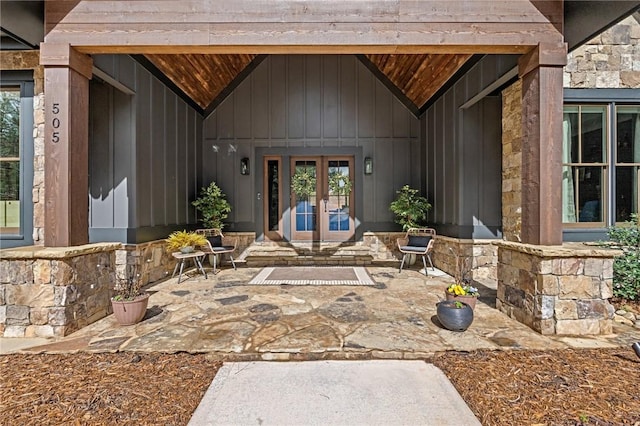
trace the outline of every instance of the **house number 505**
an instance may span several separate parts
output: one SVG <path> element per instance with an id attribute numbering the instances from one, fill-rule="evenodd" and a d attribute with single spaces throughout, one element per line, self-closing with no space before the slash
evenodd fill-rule
<path id="1" fill-rule="evenodd" d="M 60 110 L 59 103 L 53 103 L 52 110 L 53 116 L 54 116 L 51 122 L 52 128 L 56 129 L 60 128 L 60 120 L 58 116 L 60 112 Z M 53 143 L 58 143 L 60 139 L 59 131 L 55 130 L 52 133 L 52 139 L 51 139 Z"/>

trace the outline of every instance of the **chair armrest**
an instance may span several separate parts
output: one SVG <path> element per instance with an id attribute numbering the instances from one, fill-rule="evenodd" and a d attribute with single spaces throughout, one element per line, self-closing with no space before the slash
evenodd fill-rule
<path id="1" fill-rule="evenodd" d="M 404 237 L 402 238 L 398 238 L 397 240 L 397 244 L 398 248 L 403 247 L 401 246 L 406 246 L 408 242 L 408 238 Z"/>

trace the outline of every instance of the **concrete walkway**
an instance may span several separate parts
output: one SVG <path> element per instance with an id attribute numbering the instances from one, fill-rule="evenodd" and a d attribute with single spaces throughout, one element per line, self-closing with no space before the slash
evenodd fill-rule
<path id="1" fill-rule="evenodd" d="M 227 363 L 219 371 L 189 423 L 192 426 L 219 425 L 404 425 L 481 425 L 475 416 L 443 373 L 433 365 L 418 361 L 375 360 L 371 361 L 330 361 L 278 363 L 254 362 Z"/>

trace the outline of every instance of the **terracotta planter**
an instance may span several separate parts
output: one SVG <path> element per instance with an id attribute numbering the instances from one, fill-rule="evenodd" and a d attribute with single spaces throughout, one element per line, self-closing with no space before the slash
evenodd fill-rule
<path id="1" fill-rule="evenodd" d="M 463 302 L 467 304 L 473 309 L 475 308 L 477 299 L 477 296 L 466 296 L 468 295 L 461 296 L 452 294 L 445 290 L 445 294 L 447 302 L 448 301 L 458 301 Z"/>
<path id="2" fill-rule="evenodd" d="M 120 325 L 132 325 L 141 321 L 145 314 L 148 304 L 149 296 L 151 295 L 145 293 L 136 297 L 134 300 L 129 301 L 121 300 L 119 301 L 111 300 L 114 314 Z"/>
<path id="3" fill-rule="evenodd" d="M 474 316 L 474 312 L 469 305 L 463 302 L 461 308 L 456 307 L 456 301 L 443 301 L 436 304 L 437 308 L 437 316 L 440 323 L 449 330 L 460 332 L 465 331 L 470 326 L 473 321 Z"/>

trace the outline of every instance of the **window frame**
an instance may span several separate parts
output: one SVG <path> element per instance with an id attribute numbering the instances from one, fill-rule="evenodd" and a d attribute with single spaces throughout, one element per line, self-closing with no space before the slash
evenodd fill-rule
<path id="1" fill-rule="evenodd" d="M 0 88 L 19 88 L 20 98 L 19 162 L 20 172 L 20 179 L 19 196 L 21 201 L 20 206 L 20 225 L 18 233 L 10 234 L 0 234 L 0 248 L 8 248 L 24 246 L 33 244 L 33 198 L 32 194 L 34 171 L 34 139 L 33 135 L 34 129 L 34 90 L 33 71 L 3 71 L 0 83 Z"/>
<path id="2" fill-rule="evenodd" d="M 611 166 L 611 159 L 613 153 L 610 138 L 612 128 L 611 113 L 611 105 L 606 102 L 592 102 L 588 103 L 578 102 L 567 102 L 565 101 L 563 105 L 563 115 L 565 107 L 577 107 L 579 116 L 579 129 L 578 134 L 580 135 L 578 147 L 578 154 L 581 160 L 577 162 L 568 161 L 568 163 L 562 162 L 562 167 L 578 168 L 597 167 L 602 170 L 601 174 L 602 184 L 601 192 L 602 206 L 602 221 L 592 222 L 563 222 L 563 228 L 568 229 L 585 229 L 590 228 L 595 229 L 607 226 L 608 220 L 610 216 L 610 204 L 609 200 L 611 180 L 610 172 Z M 603 153 L 605 162 L 592 162 L 590 163 L 582 161 L 582 107 L 604 107 L 604 123 L 605 127 L 604 132 L 605 137 Z M 578 178 L 577 170 L 574 179 Z M 576 187 L 575 192 L 579 192 Z"/>
<path id="3" fill-rule="evenodd" d="M 585 222 L 563 223 L 564 241 L 590 241 L 607 239 L 607 228 L 615 225 L 615 196 L 616 192 L 615 181 L 617 154 L 616 150 L 617 136 L 616 118 L 616 106 L 629 106 L 640 107 L 640 88 L 574 89 L 564 88 L 564 106 L 605 104 L 609 106 L 609 121 L 608 142 L 609 164 L 607 170 L 607 176 L 606 199 L 605 199 L 607 215 L 604 225 L 597 227 L 598 222 Z"/>

